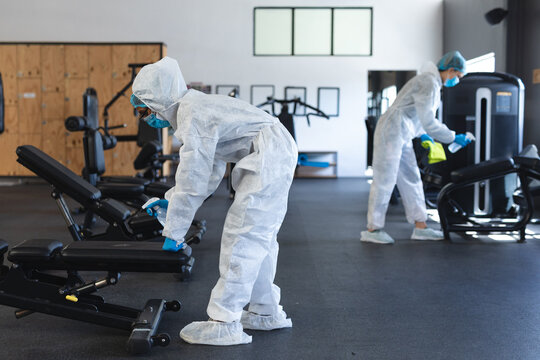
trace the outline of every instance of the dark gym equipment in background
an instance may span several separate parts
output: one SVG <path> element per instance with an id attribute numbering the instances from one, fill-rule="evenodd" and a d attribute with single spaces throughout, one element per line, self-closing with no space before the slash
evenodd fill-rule
<path id="1" fill-rule="evenodd" d="M 451 181 L 441 190 L 438 200 L 438 210 L 442 228 L 446 239 L 450 241 L 450 232 L 459 232 L 463 233 L 472 232 L 477 233 L 506 232 L 519 231 L 519 242 L 525 242 L 526 227 L 532 220 L 534 209 L 533 196 L 539 194 L 540 188 L 530 188 L 532 180 L 540 180 L 540 159 L 536 151 L 535 157 L 523 156 L 504 157 L 488 160 L 451 172 Z M 518 177 L 521 185 L 512 192 L 512 209 L 503 213 L 491 212 L 477 214 L 463 207 L 461 202 L 455 199 L 460 199 L 460 195 L 479 183 L 488 183 L 507 178 L 510 174 Z"/>
<path id="2" fill-rule="evenodd" d="M 433 171 L 442 176 L 443 185 L 451 181 L 450 172 L 458 169 L 495 158 L 511 157 L 519 154 L 522 149 L 523 135 L 524 88 L 520 79 L 512 75 L 499 73 L 470 73 L 461 79 L 457 86 L 449 88 L 444 88 L 442 100 L 442 114 L 443 122 L 451 129 L 459 133 L 471 132 L 476 138 L 476 142 L 453 154 L 447 151 L 447 161 L 430 166 Z M 454 200 L 459 202 L 465 211 L 479 215 L 487 215 L 491 213 L 498 213 L 503 214 L 510 210 L 513 192 L 517 186 L 517 178 L 515 174 L 511 174 L 502 178 L 475 184 L 473 188 L 465 189 L 455 196 Z"/>

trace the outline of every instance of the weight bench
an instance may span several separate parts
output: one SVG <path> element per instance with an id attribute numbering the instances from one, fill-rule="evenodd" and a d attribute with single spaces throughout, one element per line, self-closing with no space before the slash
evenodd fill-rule
<path id="1" fill-rule="evenodd" d="M 23 242 L 14 247 L 8 252 L 8 244 L 0 239 L 0 304 L 16 308 L 15 314 L 16 318 L 21 318 L 37 312 L 130 331 L 127 348 L 131 354 L 140 354 L 148 352 L 152 346 L 167 346 L 170 341 L 169 334 L 158 334 L 158 327 L 162 314 L 167 311 L 180 311 L 181 304 L 177 300 L 149 299 L 142 310 L 108 303 L 100 296 L 94 294 L 101 288 L 116 284 L 120 277 L 120 272 L 159 272 L 176 273 L 182 275 L 192 266 L 191 247 L 187 248 L 175 253 L 161 250 L 161 244 L 148 242 L 109 242 L 95 241 L 75 242 L 65 246 L 58 240 L 31 239 Z M 78 271 L 106 271 L 107 275 L 100 280 L 85 282 Z M 61 276 L 47 272 L 49 270 L 65 270 L 67 275 Z M 14 264 L 10 267 L 3 265 L 3 257 L 7 252 L 7 259 Z"/>
<path id="2" fill-rule="evenodd" d="M 444 186 L 437 199 L 437 206 L 442 228 L 446 239 L 450 241 L 450 232 L 464 232 L 473 231 L 478 233 L 505 232 L 519 231 L 520 235 L 518 242 L 524 242 L 526 226 L 531 221 L 534 210 L 534 206 L 530 186 L 531 179 L 540 180 L 540 159 L 520 156 L 493 159 L 460 169 L 451 173 L 451 182 Z M 513 206 L 507 214 L 486 214 L 482 215 L 474 214 L 468 210 L 464 210 L 462 205 L 454 199 L 456 195 L 475 184 L 487 184 L 496 179 L 510 174 L 516 174 L 521 185 L 520 189 L 513 193 Z"/>
<path id="3" fill-rule="evenodd" d="M 162 226 L 156 218 L 149 216 L 143 209 L 135 211 L 117 200 L 103 197 L 101 191 L 54 159 L 32 145 L 24 145 L 17 148 L 18 162 L 52 185 L 53 189 L 51 195 L 56 201 L 74 240 L 113 240 L 118 241 L 155 239 L 161 236 Z M 95 214 L 107 222 L 108 226 L 105 232 L 96 234 L 85 227 L 81 228 L 72 218 L 70 209 L 64 199 L 63 194 L 67 195 L 89 211 Z M 195 237 L 191 237 L 192 241 L 196 243 L 200 241 L 206 229 L 206 222 L 202 221 L 194 221 L 192 225 L 195 229 Z"/>

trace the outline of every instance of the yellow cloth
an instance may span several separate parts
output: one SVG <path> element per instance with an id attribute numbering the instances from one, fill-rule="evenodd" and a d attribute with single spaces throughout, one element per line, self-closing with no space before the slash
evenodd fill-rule
<path id="1" fill-rule="evenodd" d="M 441 143 L 436 142 L 432 142 L 428 140 L 421 142 L 421 145 L 425 148 L 429 150 L 428 157 L 428 164 L 432 164 L 444 161 L 446 160 L 446 157 L 444 149 Z"/>

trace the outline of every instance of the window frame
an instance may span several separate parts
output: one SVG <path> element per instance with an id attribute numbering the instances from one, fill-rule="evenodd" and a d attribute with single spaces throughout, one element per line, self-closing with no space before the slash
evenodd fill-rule
<path id="1" fill-rule="evenodd" d="M 307 57 L 320 56 L 324 57 L 328 56 L 347 57 L 364 57 L 373 56 L 373 7 L 361 6 L 349 6 L 337 7 L 321 6 L 311 7 L 297 6 L 293 7 L 279 6 L 275 7 L 267 6 L 253 7 L 253 27 L 252 31 L 253 37 L 252 52 L 253 56 L 266 56 L 270 57 L 283 56 L 300 56 Z M 295 9 L 308 10 L 331 10 L 330 29 L 331 34 L 330 39 L 330 54 L 326 55 L 314 54 L 294 54 L 295 45 L 294 41 L 295 35 Z M 369 53 L 363 54 L 334 54 L 334 9 L 343 10 L 368 10 L 370 14 L 370 27 L 369 40 L 370 44 L 369 49 Z M 256 48 L 256 10 L 291 10 L 291 54 L 257 54 L 255 50 Z"/>

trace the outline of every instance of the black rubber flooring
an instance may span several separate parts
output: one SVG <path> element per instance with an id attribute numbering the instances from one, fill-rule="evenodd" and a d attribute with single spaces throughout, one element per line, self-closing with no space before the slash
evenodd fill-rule
<path id="1" fill-rule="evenodd" d="M 207 219 L 208 231 L 202 243 L 194 246 L 195 265 L 193 279 L 188 282 L 178 282 L 169 274 L 125 273 L 117 285 L 99 291 L 108 301 L 138 307 L 150 298 L 179 299 L 184 305 L 179 313 L 166 313 L 159 329 L 172 335 L 172 343 L 167 348 L 154 348 L 149 355 L 136 358 L 170 359 L 505 359 L 539 359 L 540 350 L 540 241 L 532 239 L 523 244 L 458 239 L 454 242 L 415 242 L 408 239 L 413 228 L 406 223 L 401 205 L 390 207 L 386 230 L 397 240 L 394 246 L 367 244 L 359 242 L 360 231 L 364 229 L 369 185 L 362 179 L 317 180 L 297 179 L 291 190 L 289 211 L 279 236 L 281 248 L 276 283 L 282 288 L 282 305 L 293 321 L 293 328 L 268 332 L 246 331 L 253 336 L 253 344 L 231 347 L 196 346 L 184 343 L 178 336 L 179 329 L 192 321 L 207 319 L 206 307 L 210 292 L 217 279 L 220 234 L 225 214 L 230 202 L 223 184 L 213 198 L 205 203 L 197 217 Z M 126 332 L 37 313 L 16 321 L 12 308 L 0 306 L 0 359 L 132 359 L 125 350 Z M 53 238 L 69 242 L 69 236 L 47 186 L 36 184 L 0 188 L 0 236 L 12 245 L 29 238 Z M 87 278 L 98 277 L 100 273 L 90 273 Z"/>

